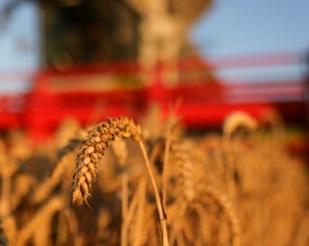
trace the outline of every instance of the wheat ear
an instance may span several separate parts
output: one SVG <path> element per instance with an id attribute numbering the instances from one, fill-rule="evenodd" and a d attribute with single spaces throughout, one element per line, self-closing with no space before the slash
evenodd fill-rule
<path id="1" fill-rule="evenodd" d="M 238 219 L 236 215 L 232 204 L 225 194 L 216 189 L 215 187 L 207 185 L 200 185 L 196 188 L 203 194 L 205 194 L 212 198 L 214 201 L 218 203 L 218 204 L 223 210 L 230 223 L 232 234 L 232 245 L 235 246 L 239 246 L 240 244 L 240 228 Z"/>
<path id="2" fill-rule="evenodd" d="M 75 172 L 73 178 L 73 184 L 72 188 L 73 192 L 72 198 L 74 203 L 82 204 L 87 201 L 90 195 L 91 184 L 97 175 L 99 163 L 104 154 L 104 152 L 115 138 L 116 137 L 128 138 L 132 137 L 136 141 L 139 137 L 141 132 L 140 127 L 131 120 L 126 117 L 121 117 L 114 119 L 109 119 L 105 122 L 99 124 L 94 128 L 88 132 L 88 136 L 86 140 L 82 143 L 80 151 L 77 157 L 76 166 Z"/>
<path id="3" fill-rule="evenodd" d="M 241 111 L 236 111 L 227 116 L 224 122 L 223 127 L 223 131 L 225 136 L 231 137 L 234 132 L 236 132 L 239 127 L 241 127 L 245 128 L 250 131 L 252 131 L 256 129 L 258 124 L 257 123 L 257 122 L 253 117 L 246 113 Z"/>
<path id="4" fill-rule="evenodd" d="M 145 166 L 150 178 L 151 183 L 154 191 L 160 221 L 162 236 L 162 241 L 164 246 L 168 245 L 166 222 L 162 206 L 162 203 L 154 176 L 144 143 L 141 139 L 141 129 L 139 125 L 135 124 L 133 120 L 126 117 L 118 117 L 120 118 L 109 119 L 105 122 L 99 124 L 94 128 L 88 132 L 88 136 L 81 146 L 80 152 L 77 157 L 76 168 L 73 178 L 72 195 L 72 199 L 73 203 L 82 204 L 87 201 L 90 195 L 91 184 L 93 180 L 97 175 L 99 163 L 103 156 L 104 152 L 115 138 L 115 137 L 130 138 L 137 142 L 142 152 L 145 162 Z"/>
<path id="5" fill-rule="evenodd" d="M 194 171 L 192 162 L 188 152 L 188 147 L 187 149 L 186 143 L 180 143 L 174 142 L 172 148 L 176 166 L 180 171 L 180 176 L 179 176 L 183 183 L 183 192 L 184 200 L 188 203 L 192 201 L 194 199 L 195 195 L 194 184 L 195 182 L 193 176 Z"/>

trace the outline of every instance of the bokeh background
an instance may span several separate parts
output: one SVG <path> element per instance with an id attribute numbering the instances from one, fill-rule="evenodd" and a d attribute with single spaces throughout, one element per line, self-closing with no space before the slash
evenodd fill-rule
<path id="1" fill-rule="evenodd" d="M 0 245 L 71 246 L 104 245 L 167 246 L 204 245 L 309 246 L 309 147 L 308 143 L 309 101 L 309 0 L 303 0 L 29 0 L 0 0 Z"/>
<path id="2" fill-rule="evenodd" d="M 201 8 L 194 21 L 187 31 L 188 38 L 192 41 L 193 44 L 205 58 L 214 57 L 246 55 L 261 53 L 267 54 L 277 52 L 294 52 L 298 54 L 305 54 L 308 49 L 309 37 L 308 26 L 309 18 L 307 12 L 309 5 L 307 1 L 303 0 L 298 0 L 293 2 L 276 0 L 266 1 L 266 0 L 250 2 L 242 0 L 233 1 L 217 0 L 212 2 L 209 7 Z M 43 47 L 44 31 L 43 23 L 41 21 L 42 7 L 39 1 L 29 0 L 3 0 L 0 4 L 1 13 L 0 30 L 1 34 L 0 47 L 1 54 L 0 67 L 1 71 L 24 70 L 31 72 L 35 71 L 41 66 L 44 61 L 45 51 Z M 300 70 L 295 69 L 291 72 L 299 76 Z M 71 4 L 63 2 L 63 6 Z M 60 6 L 62 1 L 54 1 L 59 3 Z"/>
<path id="3" fill-rule="evenodd" d="M 28 0 L 2 0 L 0 6 L 0 53 L 0 92 L 3 102 L 1 106 L 3 112 L 8 111 L 15 120 L 11 125 L 30 125 L 29 121 L 20 116 L 24 112 L 43 108 L 46 116 L 48 107 L 32 94 L 40 95 L 54 105 L 72 92 L 67 100 L 72 107 L 81 108 L 74 101 L 78 97 L 77 90 L 88 103 L 88 110 L 92 112 L 103 96 L 113 94 L 111 90 L 129 87 L 136 89 L 145 90 L 140 96 L 146 98 L 142 104 L 160 103 L 163 111 L 177 100 L 183 100 L 182 105 L 193 105 L 179 111 L 188 125 L 194 127 L 219 125 L 227 114 L 238 109 L 247 111 L 259 118 L 261 114 L 247 104 L 267 104 L 279 111 L 289 122 L 305 124 L 306 110 L 306 87 L 309 35 L 308 28 L 309 18 L 306 11 L 309 4 L 304 0 L 299 0 L 294 2 L 274 0 L 270 1 L 265 0 L 252 2 L 245 1 L 203 0 L 177 2 L 164 0 L 153 2 L 138 0 L 114 1 L 100 1 L 66 0 L 50 1 Z M 73 109 L 71 113 L 59 112 L 49 113 L 56 116 L 51 128 L 55 128 L 57 122 L 66 117 L 82 115 Z M 217 98 L 222 107 L 212 110 L 222 114 L 216 116 L 214 112 L 205 113 L 205 108 L 212 108 Z M 86 88 L 98 89 L 91 100 Z M 111 110 L 112 114 L 117 115 L 124 111 Z M 54 85 L 62 91 L 51 92 Z M 59 99 L 46 99 L 59 95 Z M 100 114 L 108 117 L 107 111 Z M 61 112 L 61 103 L 57 106 Z M 44 89 L 37 93 L 39 87 Z"/>

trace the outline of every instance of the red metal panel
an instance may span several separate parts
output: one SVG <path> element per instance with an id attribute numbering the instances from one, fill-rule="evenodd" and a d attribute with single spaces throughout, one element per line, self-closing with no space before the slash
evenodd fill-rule
<path id="1" fill-rule="evenodd" d="M 150 79 L 149 85 L 143 87 L 136 85 L 124 88 L 108 86 L 91 90 L 75 88 L 76 83 L 86 83 L 97 76 L 106 80 L 112 75 L 116 78 L 122 79 L 128 76 L 134 77 L 137 81 L 140 74 L 146 72 L 140 64 L 132 63 L 95 64 L 72 67 L 61 71 L 57 70 L 40 71 L 34 79 L 32 91 L 21 100 L 15 96 L 7 98 L 0 96 L 0 128 L 5 129 L 12 127 L 25 127 L 36 137 L 44 136 L 51 133 L 65 117 L 75 116 L 84 124 L 89 123 L 92 114 L 96 114 L 97 120 L 110 116 L 128 115 L 134 117 L 138 117 L 144 113 L 150 103 L 158 103 L 166 114 L 170 105 L 176 101 L 180 101 L 179 113 L 183 119 L 184 123 L 192 127 L 219 127 L 227 115 L 236 110 L 245 111 L 259 119 L 268 109 L 276 109 L 288 120 L 304 120 L 305 110 L 303 81 L 278 81 L 279 83 L 248 83 L 231 84 L 209 83 L 209 74 L 212 73 L 213 65 L 205 64 L 201 59 L 193 58 L 188 58 L 173 63 L 161 62 L 148 74 Z M 240 57 L 236 60 L 213 61 L 213 63 L 225 68 L 234 67 L 283 65 L 295 63 L 296 55 L 291 54 L 271 55 L 273 56 Z M 188 79 L 190 76 L 175 86 L 166 86 L 164 73 L 176 70 L 184 73 L 199 73 L 203 75 L 197 79 Z"/>

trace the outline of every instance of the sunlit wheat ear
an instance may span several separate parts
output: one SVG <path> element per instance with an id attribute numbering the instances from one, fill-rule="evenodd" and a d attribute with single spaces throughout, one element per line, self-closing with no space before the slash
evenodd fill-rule
<path id="1" fill-rule="evenodd" d="M 109 119 L 105 122 L 99 124 L 89 131 L 86 140 L 82 144 L 76 160 L 76 165 L 75 172 L 73 177 L 72 194 L 72 199 L 73 203 L 82 204 L 86 202 L 90 195 L 91 186 L 92 182 L 97 175 L 98 170 L 98 166 L 103 155 L 105 150 L 109 147 L 111 143 L 116 137 L 127 138 L 131 138 L 136 141 L 138 141 L 141 134 L 141 130 L 140 126 L 136 124 L 133 120 L 126 117 L 119 117 L 121 118 Z"/>
<path id="2" fill-rule="evenodd" d="M 240 128 L 243 128 L 248 130 L 251 131 L 255 130 L 257 127 L 257 123 L 255 119 L 248 114 L 244 112 L 240 111 L 236 111 L 227 116 L 227 117 L 224 122 L 223 129 L 224 135 L 229 136 L 230 136 L 234 133 Z"/>

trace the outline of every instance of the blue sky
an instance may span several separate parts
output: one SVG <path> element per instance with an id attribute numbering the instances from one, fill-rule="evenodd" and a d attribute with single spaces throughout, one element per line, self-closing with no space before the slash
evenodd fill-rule
<path id="1" fill-rule="evenodd" d="M 192 29 L 190 35 L 191 40 L 199 49 L 202 54 L 206 57 L 216 58 L 241 55 L 260 54 L 258 53 L 267 54 L 281 52 L 294 52 L 300 54 L 304 54 L 309 51 L 309 0 L 247 0 L 215 0 L 211 10 L 200 17 L 196 24 Z M 269 82 L 282 78 L 289 79 L 297 79 L 303 76 L 305 67 L 302 65 L 297 64 L 289 66 L 266 68 L 260 68 L 224 70 L 218 71 L 218 75 L 226 81 L 232 81 L 269 80 Z"/>
<path id="2" fill-rule="evenodd" d="M 293 51 L 302 52 L 309 49 L 309 0 L 215 0 L 212 8 L 210 12 L 201 17 L 191 31 L 191 38 L 201 49 L 202 53 L 212 56 L 219 56 L 245 54 L 261 52 Z"/>
<path id="3" fill-rule="evenodd" d="M 309 49 L 309 0 L 214 0 L 214 4 L 210 12 L 200 17 L 189 34 L 192 41 L 206 57 L 216 57 L 247 54 L 263 52 L 262 53 L 287 51 L 304 52 Z M 0 19 L 0 81 L 1 83 L 1 71 L 14 71 L 19 70 L 34 71 L 39 65 L 40 48 L 39 35 L 38 9 L 32 4 L 28 3 L 19 7 L 11 17 L 10 22 L 6 24 Z M 300 73 L 299 68 L 290 69 L 291 73 Z M 0 0 L 0 10 L 4 3 L 11 0 Z M 241 72 L 239 76 L 244 76 L 246 73 Z M 230 76 L 231 72 L 222 76 Z M 0 83 L 0 90 L 4 85 Z M 248 73 L 254 75 L 253 71 Z M 285 72 L 290 70 L 284 69 Z"/>
<path id="4" fill-rule="evenodd" d="M 39 31 L 38 13 L 37 9 L 35 5 L 30 3 L 26 3 L 22 5 L 13 13 L 8 22 L 6 22 L 2 19 L 0 19 L 0 71 L 13 69 L 18 70 L 32 70 L 36 68 L 39 62 L 39 40 L 38 29 Z M 5 3 L 11 0 L 0 0 L 0 10 Z"/>

